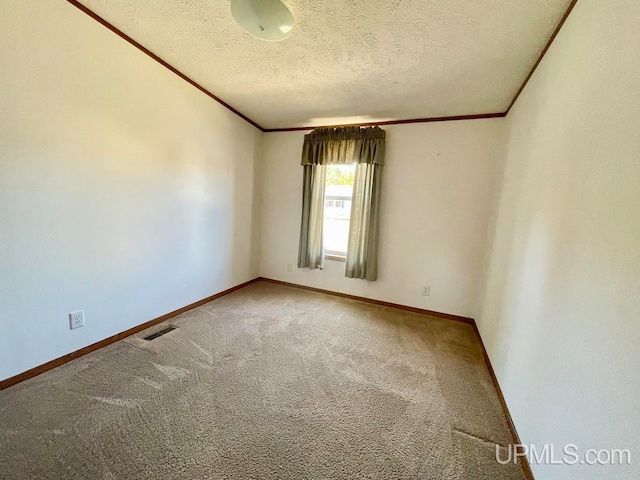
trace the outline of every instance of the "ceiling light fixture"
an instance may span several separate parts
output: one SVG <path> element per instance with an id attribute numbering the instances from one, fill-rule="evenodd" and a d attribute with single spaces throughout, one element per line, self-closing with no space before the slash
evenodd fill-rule
<path id="1" fill-rule="evenodd" d="M 289 9 L 279 0 L 231 0 L 231 13 L 236 22 L 248 32 L 259 39 L 270 41 L 281 41 L 291 36 L 295 21 Z"/>

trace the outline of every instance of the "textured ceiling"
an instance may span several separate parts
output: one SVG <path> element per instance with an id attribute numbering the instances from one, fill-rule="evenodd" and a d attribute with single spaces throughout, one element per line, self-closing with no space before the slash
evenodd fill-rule
<path id="1" fill-rule="evenodd" d="M 228 0 L 82 0 L 83 4 L 229 104 L 265 128 L 274 128 L 381 120 L 496 113 L 505 111 L 569 5 L 570 0 L 286 0 L 297 22 L 293 36 L 282 42 L 266 42 L 255 39 L 233 22 Z"/>

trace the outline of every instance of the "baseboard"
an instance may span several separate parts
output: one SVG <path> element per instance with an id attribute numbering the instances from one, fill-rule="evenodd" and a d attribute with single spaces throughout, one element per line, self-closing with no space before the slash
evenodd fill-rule
<path id="1" fill-rule="evenodd" d="M 509 428 L 516 444 L 521 444 L 520 440 L 485 347 L 474 319 L 465 317 L 408 306 L 311 287 L 262 277 L 258 277 L 173 311 L 68 354 L 9 378 L 0 381 L 0 391 L 36 376 L 118 341 L 214 300 L 236 291 L 256 282 L 262 281 L 365 302 L 368 303 L 461 322 L 472 325 L 481 347 L 484 359 L 504 413 Z M 532 471 L 526 457 L 521 457 L 521 464 L 527 480 L 535 480 Z"/>
<path id="2" fill-rule="evenodd" d="M 321 289 L 293 283 L 263 277 L 259 277 L 258 280 L 267 282 L 306 290 L 360 301 L 381 306 L 389 307 L 421 314 L 457 321 L 475 325 L 474 319 L 466 317 L 445 313 L 428 310 L 369 298 L 352 295 L 334 291 Z"/>
<path id="3" fill-rule="evenodd" d="M 235 286 L 228 289 L 156 318 L 85 347 L 16 375 L 0 381 L 0 391 L 41 374 L 64 364 L 123 339 L 202 305 L 238 290 L 258 281 L 258 277 L 251 280 Z"/>
<path id="4" fill-rule="evenodd" d="M 505 400 L 476 323 L 474 319 L 450 314 L 407 306 L 338 292 L 316 288 L 288 282 L 261 277 L 257 280 L 331 295 L 360 301 L 373 304 L 412 312 L 466 323 L 472 325 L 481 347 L 484 360 L 503 410 L 508 426 L 516 444 L 521 444 L 519 436 L 517 432 Z M 520 462 L 527 480 L 535 480 L 530 466 L 526 457 L 521 457 Z"/>
<path id="5" fill-rule="evenodd" d="M 522 444 L 511 415 L 508 408 L 503 394 L 483 341 L 476 323 L 474 320 L 473 325 L 474 329 L 482 350 L 484 360 L 488 369 L 492 382 L 496 391 L 504 413 L 509 428 L 516 445 L 520 445 Z M 526 456 L 519 457 L 524 474 L 527 480 L 535 480 L 531 467 Z"/>

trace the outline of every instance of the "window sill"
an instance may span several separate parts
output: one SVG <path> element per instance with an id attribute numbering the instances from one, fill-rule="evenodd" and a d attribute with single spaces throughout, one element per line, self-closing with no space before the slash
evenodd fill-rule
<path id="1" fill-rule="evenodd" d="M 325 260 L 340 262 L 346 262 L 346 256 L 337 255 L 335 254 L 325 254 L 324 259 L 325 257 Z"/>

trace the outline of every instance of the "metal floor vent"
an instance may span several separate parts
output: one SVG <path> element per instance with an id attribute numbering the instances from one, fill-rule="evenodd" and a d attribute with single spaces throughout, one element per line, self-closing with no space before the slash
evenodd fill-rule
<path id="1" fill-rule="evenodd" d="M 159 337 L 176 329 L 178 328 L 174 326 L 169 326 L 165 328 L 148 336 L 144 337 L 144 339 L 150 341 L 155 339 Z"/>

